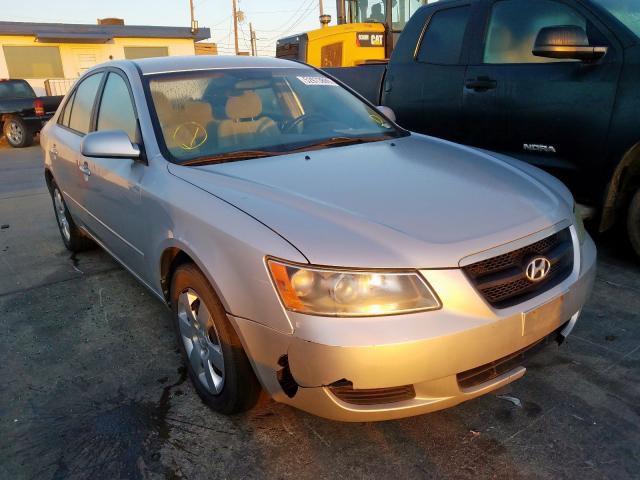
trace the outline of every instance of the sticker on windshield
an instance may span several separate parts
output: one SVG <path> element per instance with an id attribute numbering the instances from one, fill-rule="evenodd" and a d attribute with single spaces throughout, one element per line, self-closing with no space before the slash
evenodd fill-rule
<path id="1" fill-rule="evenodd" d="M 335 82 L 329 78 L 321 76 L 296 76 L 303 84 L 310 86 L 338 86 Z"/>

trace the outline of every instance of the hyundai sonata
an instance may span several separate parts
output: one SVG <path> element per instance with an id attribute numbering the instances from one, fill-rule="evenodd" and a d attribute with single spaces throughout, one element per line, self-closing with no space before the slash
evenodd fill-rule
<path id="1" fill-rule="evenodd" d="M 566 338 L 576 322 L 594 280 L 596 249 L 575 212 L 573 197 L 559 181 L 526 163 L 407 131 L 397 126 L 390 111 L 374 107 L 335 80 L 310 66 L 278 59 L 231 57 L 173 57 L 107 63 L 90 70 L 77 82 L 42 133 L 46 176 L 63 242 L 73 252 L 97 242 L 172 310 L 178 342 L 195 389 L 205 403 L 218 412 L 231 413 L 250 408 L 264 388 L 274 399 L 334 420 L 365 421 L 404 417 L 450 407 L 503 386 L 524 375 L 523 358 L 550 340 Z"/>

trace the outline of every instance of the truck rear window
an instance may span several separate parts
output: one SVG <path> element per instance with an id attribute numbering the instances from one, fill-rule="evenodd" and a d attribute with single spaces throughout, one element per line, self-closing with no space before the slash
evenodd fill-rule
<path id="1" fill-rule="evenodd" d="M 19 98 L 34 98 L 35 94 L 30 86 L 26 82 L 18 81 L 0 81 L 0 98 L 4 99 Z"/>

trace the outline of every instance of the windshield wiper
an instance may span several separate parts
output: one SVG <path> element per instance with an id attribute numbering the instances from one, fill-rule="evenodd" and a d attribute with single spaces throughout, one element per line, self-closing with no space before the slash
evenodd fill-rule
<path id="1" fill-rule="evenodd" d="M 393 137 L 384 136 L 368 137 L 358 137 L 336 136 L 321 141 L 308 144 L 299 147 L 291 151 L 294 152 L 301 151 L 320 148 L 327 148 L 352 145 L 386 140 Z"/>
<path id="2" fill-rule="evenodd" d="M 258 150 L 245 150 L 219 154 L 211 156 L 198 158 L 181 162 L 180 165 L 187 166 L 197 166 L 221 163 L 258 158 L 270 157 L 294 153 L 302 151 L 317 149 L 322 148 L 327 148 L 380 141 L 392 138 L 387 136 L 365 137 L 356 137 L 336 136 L 321 141 L 303 145 L 290 150 L 280 151 Z"/>
<path id="3" fill-rule="evenodd" d="M 181 162 L 180 165 L 187 166 L 195 166 L 222 163 L 226 162 L 259 158 L 281 155 L 288 152 L 260 150 L 245 150 L 241 151 L 236 151 L 227 153 L 223 153 L 212 156 L 198 158 Z"/>

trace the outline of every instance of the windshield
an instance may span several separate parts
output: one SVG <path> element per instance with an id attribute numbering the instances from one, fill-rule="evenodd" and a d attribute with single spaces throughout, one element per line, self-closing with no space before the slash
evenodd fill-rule
<path id="1" fill-rule="evenodd" d="M 640 1 L 636 0 L 597 0 L 598 3 L 606 9 L 632 31 L 636 36 L 640 37 Z"/>
<path id="2" fill-rule="evenodd" d="M 243 152 L 246 158 L 265 156 L 267 152 L 284 153 L 307 148 L 347 144 L 351 141 L 375 141 L 405 134 L 355 96 L 329 78 L 311 69 L 288 68 L 262 69 L 231 69 L 151 75 L 148 83 L 157 119 L 156 127 L 161 136 L 171 160 L 177 163 L 195 163 L 200 159 L 223 157 L 241 159 Z"/>
<path id="3" fill-rule="evenodd" d="M 34 98 L 35 94 L 31 88 L 26 82 L 20 81 L 0 81 L 0 98 Z"/>

